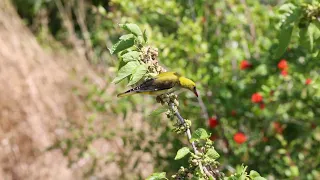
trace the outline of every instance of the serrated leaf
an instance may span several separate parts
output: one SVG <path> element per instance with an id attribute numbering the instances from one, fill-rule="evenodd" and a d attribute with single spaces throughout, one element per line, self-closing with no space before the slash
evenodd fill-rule
<path id="1" fill-rule="evenodd" d="M 120 24 L 119 26 L 125 30 L 126 30 L 138 37 L 138 36 L 142 36 L 142 32 L 138 25 L 130 23 L 126 23 L 128 24 Z"/>
<path id="2" fill-rule="evenodd" d="M 149 116 L 156 116 L 165 112 L 169 109 L 161 107 L 157 109 L 150 113 Z"/>
<path id="3" fill-rule="evenodd" d="M 117 83 L 119 82 L 130 75 L 131 75 L 134 70 L 140 65 L 139 62 L 135 61 L 130 61 L 132 62 L 129 62 L 125 65 L 122 67 L 121 68 L 118 72 L 117 77 L 111 82 L 113 83 Z"/>
<path id="4" fill-rule="evenodd" d="M 214 159 L 218 159 L 220 156 L 216 151 L 214 148 L 210 148 L 207 152 L 206 155 L 210 158 Z"/>
<path id="5" fill-rule="evenodd" d="M 136 51 L 131 51 L 129 52 L 128 52 L 122 55 L 123 60 L 124 62 L 135 61 L 139 60 L 140 52 Z"/>
<path id="6" fill-rule="evenodd" d="M 129 48 L 133 46 L 134 44 L 134 38 L 132 34 L 131 35 L 129 34 L 130 35 L 125 35 L 121 36 L 119 41 L 115 44 L 113 45 L 111 49 L 109 49 L 109 50 L 111 54 L 115 54 L 119 52 Z"/>
<path id="7" fill-rule="evenodd" d="M 189 148 L 185 147 L 184 147 L 180 149 L 179 149 L 175 157 L 175 160 L 177 160 L 181 159 L 186 156 L 186 155 L 190 153 L 190 152 Z"/>
<path id="8" fill-rule="evenodd" d="M 147 73 L 147 69 L 145 65 L 140 65 L 137 67 L 136 68 L 132 74 L 131 78 L 129 82 L 128 86 L 130 86 L 136 83 L 143 78 L 146 73 Z"/>
<path id="9" fill-rule="evenodd" d="M 205 139 L 209 137 L 209 134 L 202 128 L 197 129 L 193 134 L 192 132 L 192 137 L 190 141 L 192 142 L 196 140 L 198 140 Z"/>
<path id="10" fill-rule="evenodd" d="M 276 58 L 280 58 L 282 56 L 286 49 L 290 41 L 292 33 L 293 27 L 293 26 L 289 25 L 291 26 L 282 26 L 282 29 L 279 36 L 279 44 L 277 49 L 275 55 Z"/>
<path id="11" fill-rule="evenodd" d="M 154 173 L 145 180 L 160 180 L 167 179 L 166 176 L 166 172 L 163 172 L 159 173 Z"/>
<path id="12" fill-rule="evenodd" d="M 251 170 L 249 174 L 250 178 L 252 178 L 252 179 L 256 177 L 260 177 L 260 175 L 257 171 Z"/>

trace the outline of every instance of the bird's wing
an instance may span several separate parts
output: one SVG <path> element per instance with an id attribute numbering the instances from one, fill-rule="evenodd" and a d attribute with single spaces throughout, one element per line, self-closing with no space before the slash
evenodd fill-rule
<path id="1" fill-rule="evenodd" d="M 167 73 L 162 73 L 155 77 L 147 80 L 145 81 L 141 84 L 123 93 L 118 94 L 117 96 L 120 97 L 126 96 L 137 93 L 146 93 L 159 92 L 164 90 L 168 90 L 172 88 L 178 84 L 179 77 L 175 73 L 169 72 L 165 72 Z"/>
<path id="2" fill-rule="evenodd" d="M 157 77 L 147 80 L 140 85 L 135 88 L 136 90 L 136 91 L 140 92 L 157 91 L 168 89 L 169 89 L 175 86 L 177 81 L 173 81 L 172 78 L 168 77 Z"/>

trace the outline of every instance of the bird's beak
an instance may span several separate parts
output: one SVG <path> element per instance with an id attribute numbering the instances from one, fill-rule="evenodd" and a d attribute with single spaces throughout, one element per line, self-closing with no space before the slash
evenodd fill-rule
<path id="1" fill-rule="evenodd" d="M 198 98 L 198 94 L 196 88 L 194 88 L 194 93 Z"/>

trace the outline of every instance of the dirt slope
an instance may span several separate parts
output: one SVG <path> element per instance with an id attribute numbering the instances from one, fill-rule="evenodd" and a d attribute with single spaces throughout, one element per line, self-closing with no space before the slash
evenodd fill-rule
<path id="1" fill-rule="evenodd" d="M 0 3 L 0 179 L 10 180 L 13 179 L 44 179 L 48 180 L 53 179 L 79 179 L 80 175 L 67 167 L 67 162 L 60 152 L 56 151 L 45 152 L 44 149 L 53 143 L 55 136 L 61 132 L 57 128 L 59 124 L 68 119 L 73 119 L 82 120 L 84 115 L 81 110 L 80 101 L 72 93 L 71 88 L 77 83 L 77 79 L 71 79 L 70 74 L 71 70 L 81 71 L 86 68 L 86 64 L 84 60 L 78 57 L 71 55 L 65 56 L 54 55 L 47 52 L 42 49 L 32 34 L 23 24 L 21 20 L 8 0 L 1 0 Z M 69 63 L 73 61 L 77 61 L 74 63 Z"/>

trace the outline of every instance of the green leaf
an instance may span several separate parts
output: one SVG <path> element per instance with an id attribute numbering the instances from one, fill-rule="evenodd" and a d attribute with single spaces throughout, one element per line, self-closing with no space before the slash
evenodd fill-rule
<path id="1" fill-rule="evenodd" d="M 284 53 L 290 41 L 292 33 L 293 27 L 294 26 L 285 26 L 287 27 L 282 26 L 282 29 L 279 36 L 279 44 L 277 49 L 275 55 L 276 58 L 280 58 Z"/>
<path id="2" fill-rule="evenodd" d="M 196 130 L 192 135 L 192 137 L 190 141 L 192 142 L 196 140 L 205 139 L 209 137 L 209 134 L 202 128 L 200 128 Z"/>
<path id="3" fill-rule="evenodd" d="M 130 86 L 136 83 L 147 73 L 147 69 L 145 65 L 139 65 L 134 71 L 134 73 L 132 75 L 129 83 L 128 86 Z"/>
<path id="4" fill-rule="evenodd" d="M 241 174 L 239 178 L 237 179 L 240 180 L 246 180 L 246 174 Z"/>
<path id="5" fill-rule="evenodd" d="M 253 180 L 266 180 L 266 178 L 262 177 L 257 177 L 253 178 Z"/>
<path id="6" fill-rule="evenodd" d="M 119 26 L 125 30 L 126 30 L 138 37 L 138 36 L 142 36 L 142 32 L 138 25 L 130 23 L 126 23 L 128 24 L 120 24 Z"/>
<path id="7" fill-rule="evenodd" d="M 190 154 L 190 152 L 189 148 L 185 147 L 184 147 L 180 149 L 179 149 L 175 157 L 175 160 L 178 160 L 182 158 L 188 154 L 189 152 Z"/>
<path id="8" fill-rule="evenodd" d="M 279 11 L 282 12 L 280 11 L 284 12 L 288 12 L 297 7 L 293 4 L 291 3 L 286 3 L 284 4 L 279 7 Z"/>
<path id="9" fill-rule="evenodd" d="M 259 75 L 266 76 L 268 73 L 268 67 L 264 64 L 259 64 L 261 65 L 257 66 L 254 72 Z"/>
<path id="10" fill-rule="evenodd" d="M 134 38 L 134 35 L 132 34 L 125 34 L 127 35 L 123 35 L 118 39 L 122 40 L 131 39 L 129 38 Z"/>
<path id="11" fill-rule="evenodd" d="M 252 179 L 256 177 L 260 177 L 260 174 L 257 172 L 253 170 L 251 170 L 249 174 L 250 178 L 252 178 Z"/>
<path id="12" fill-rule="evenodd" d="M 290 169 L 292 176 L 296 177 L 299 176 L 299 171 L 298 167 L 294 165 L 295 166 L 290 166 Z"/>
<path id="13" fill-rule="evenodd" d="M 210 148 L 207 152 L 206 155 L 210 158 L 214 159 L 218 159 L 220 156 L 216 151 L 214 148 Z"/>
<path id="14" fill-rule="evenodd" d="M 300 8 L 297 8 L 293 9 L 292 13 L 286 18 L 283 24 L 284 26 L 288 26 L 293 25 L 290 23 L 298 23 L 300 19 L 301 14 L 301 10 Z"/>
<path id="15" fill-rule="evenodd" d="M 109 50 L 111 54 L 115 54 L 119 52 L 129 48 L 133 46 L 134 44 L 134 38 L 132 34 L 127 34 L 129 35 L 124 35 L 119 38 L 120 39 L 117 43 L 113 45 L 111 49 L 109 49 Z"/>
<path id="16" fill-rule="evenodd" d="M 144 30 L 143 34 L 143 38 L 146 43 L 147 43 L 148 39 L 146 32 L 146 30 Z"/>
<path id="17" fill-rule="evenodd" d="M 169 109 L 162 107 L 159 108 L 150 113 L 149 116 L 156 116 L 163 113 L 167 111 Z"/>
<path id="18" fill-rule="evenodd" d="M 140 52 L 136 51 L 131 51 L 129 52 L 128 52 L 122 55 L 123 60 L 124 62 L 135 61 L 139 60 Z"/>
<path id="19" fill-rule="evenodd" d="M 159 173 L 154 173 L 145 180 L 160 180 L 167 179 L 166 176 L 166 172 L 163 172 Z"/>
<path id="20" fill-rule="evenodd" d="M 121 68 L 118 72 L 117 77 L 111 82 L 113 83 L 117 83 L 119 82 L 130 75 L 131 75 L 134 70 L 140 65 L 139 62 L 135 61 L 130 61 L 132 62 L 129 62 L 125 65 L 122 67 Z"/>

